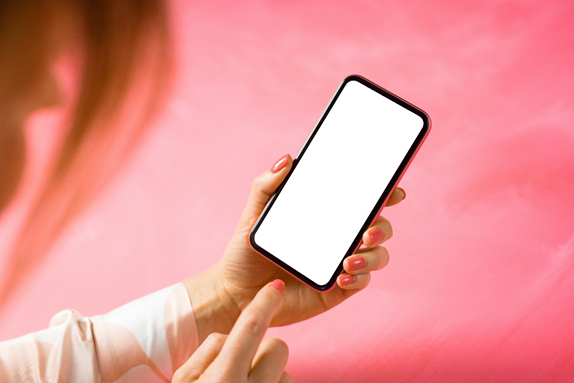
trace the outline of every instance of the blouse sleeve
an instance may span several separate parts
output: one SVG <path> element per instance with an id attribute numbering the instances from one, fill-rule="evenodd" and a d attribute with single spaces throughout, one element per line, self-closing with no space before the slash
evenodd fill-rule
<path id="1" fill-rule="evenodd" d="M 53 316 L 48 329 L 26 335 L 20 338 L 0 343 L 0 382 L 112 382 L 116 383 L 149 382 L 170 382 L 174 371 L 185 362 L 198 347 L 197 330 L 189 297 L 183 283 L 164 289 L 129 303 L 104 315 L 92 317 L 83 317 L 74 310 L 65 310 Z"/>

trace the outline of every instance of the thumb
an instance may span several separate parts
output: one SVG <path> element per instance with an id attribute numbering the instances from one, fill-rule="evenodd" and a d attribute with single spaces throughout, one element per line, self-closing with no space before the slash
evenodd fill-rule
<path id="1" fill-rule="evenodd" d="M 277 160 L 269 170 L 256 177 L 253 182 L 247 205 L 242 214 L 238 228 L 250 230 L 260 215 L 266 205 L 281 183 L 285 178 L 291 169 L 293 162 L 290 155 L 286 154 Z"/>

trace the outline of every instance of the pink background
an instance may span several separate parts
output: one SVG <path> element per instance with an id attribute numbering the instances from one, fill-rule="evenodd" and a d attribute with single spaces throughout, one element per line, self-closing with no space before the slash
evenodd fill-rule
<path id="1" fill-rule="evenodd" d="M 289 343 L 291 354 L 288 369 L 297 382 L 438 381 L 571 381 L 574 377 L 574 54 L 573 2 L 561 1 L 534 2 L 376 1 L 235 1 L 191 2 L 173 2 L 178 66 L 175 91 L 152 131 L 101 196 L 67 228 L 40 269 L 20 288 L 0 318 L 0 340 L 47 327 L 51 315 L 64 308 L 74 308 L 86 315 L 95 315 L 204 270 L 221 257 L 246 201 L 252 179 L 285 153 L 295 155 L 340 82 L 347 74 L 360 73 L 427 111 L 434 122 L 431 134 L 401 183 L 408 195 L 403 204 L 383 211 L 393 224 L 395 235 L 388 245 L 392 260 L 387 268 L 375 274 L 368 289 L 330 312 L 301 324 L 268 331 Z M 33 120 L 30 137 L 34 155 L 43 151 L 55 118 L 46 116 Z M 3 239 L 10 235 L 10 216 L 4 218 Z"/>

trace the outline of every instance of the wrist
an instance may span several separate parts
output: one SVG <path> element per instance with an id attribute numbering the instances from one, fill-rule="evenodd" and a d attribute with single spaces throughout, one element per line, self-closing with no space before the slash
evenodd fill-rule
<path id="1" fill-rule="evenodd" d="M 241 312 L 241 308 L 229 293 L 227 292 L 217 274 L 217 264 L 211 268 L 195 276 L 188 279 L 183 282 L 187 290 L 196 322 L 200 346 L 209 334 L 216 332 L 228 334 L 235 323 Z"/>

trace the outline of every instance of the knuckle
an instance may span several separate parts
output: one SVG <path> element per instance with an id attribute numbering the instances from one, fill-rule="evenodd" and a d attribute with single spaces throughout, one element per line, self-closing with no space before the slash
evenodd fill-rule
<path id="1" fill-rule="evenodd" d="M 217 382 L 233 382 L 233 375 L 225 368 L 218 368 L 214 369 L 208 369 L 200 376 L 201 380 L 194 380 L 194 381 Z"/>
<path id="2" fill-rule="evenodd" d="M 214 346 L 221 343 L 224 343 L 226 338 L 226 335 L 219 333 L 210 333 L 204 342 L 208 342 L 209 345 L 213 345 Z"/>
<path id="3" fill-rule="evenodd" d="M 392 237 L 393 233 L 392 225 L 391 224 L 388 220 L 383 218 L 383 223 L 382 221 L 383 229 L 384 234 L 385 232 L 386 239 L 390 239 Z"/>
<path id="4" fill-rule="evenodd" d="M 288 358 L 289 352 L 289 348 L 287 344 L 282 340 L 277 338 L 271 338 L 266 341 L 269 343 L 270 350 L 274 353 L 286 359 Z"/>
<path id="5" fill-rule="evenodd" d="M 252 188 L 253 190 L 257 190 L 262 189 L 263 182 L 265 175 L 266 174 L 259 174 L 259 175 L 255 177 L 252 183 Z"/>
<path id="6" fill-rule="evenodd" d="M 371 280 L 371 275 L 372 274 L 368 273 L 361 276 L 362 278 L 361 285 L 361 289 L 366 288 L 369 284 Z"/>
<path id="7" fill-rule="evenodd" d="M 252 333 L 257 333 L 265 329 L 265 325 L 262 319 L 258 316 L 250 313 L 246 313 L 242 319 L 242 326 L 243 330 Z"/>
<path id="8" fill-rule="evenodd" d="M 379 246 L 377 249 L 376 259 L 375 264 L 375 270 L 379 270 L 385 267 L 389 262 L 389 255 L 388 251 L 385 247 Z"/>
<path id="9" fill-rule="evenodd" d="M 212 382 L 232 382 L 236 381 L 235 373 L 230 366 L 230 363 L 220 364 L 215 365 L 213 362 L 206 371 L 201 374 L 201 381 Z"/>
<path id="10" fill-rule="evenodd" d="M 225 369 L 220 374 L 219 373 L 217 378 L 212 381 L 217 382 L 232 382 L 236 381 L 237 377 L 231 370 L 227 369 Z"/>

